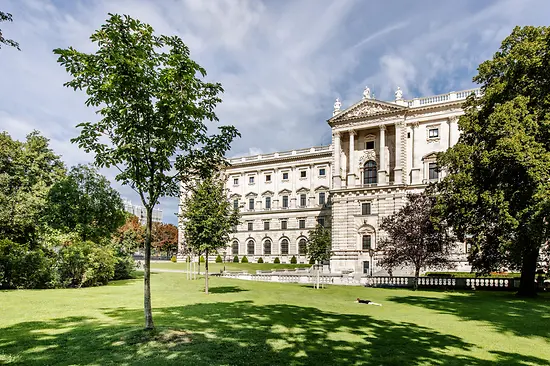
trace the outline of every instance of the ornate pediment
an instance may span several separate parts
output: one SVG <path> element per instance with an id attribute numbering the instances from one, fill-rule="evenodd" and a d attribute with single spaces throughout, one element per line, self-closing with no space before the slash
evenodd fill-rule
<path id="1" fill-rule="evenodd" d="M 241 195 L 236 193 L 234 193 L 229 196 L 231 200 L 232 199 L 237 199 L 241 197 Z"/>
<path id="2" fill-rule="evenodd" d="M 305 193 L 309 192 L 309 188 L 308 190 L 306 187 L 302 187 L 295 192 L 300 193 Z"/>
<path id="3" fill-rule="evenodd" d="M 337 114 L 328 121 L 336 123 L 342 121 L 353 119 L 363 118 L 387 114 L 403 110 L 408 108 L 396 104 L 379 101 L 371 99 L 365 99 L 343 111 Z"/>
<path id="4" fill-rule="evenodd" d="M 257 197 L 257 194 L 254 192 L 250 192 L 246 194 L 245 197 L 250 198 Z"/>
<path id="5" fill-rule="evenodd" d="M 274 194 L 274 192 L 268 190 L 264 192 L 263 191 L 262 196 L 273 196 Z"/>
<path id="6" fill-rule="evenodd" d="M 315 190 L 316 192 L 321 191 L 328 191 L 329 189 L 329 187 L 322 185 L 321 185 L 315 188 Z"/>
<path id="7" fill-rule="evenodd" d="M 286 189 L 284 189 L 280 191 L 279 190 L 279 195 L 289 194 L 293 192 L 292 191 L 288 189 L 284 188 Z"/>

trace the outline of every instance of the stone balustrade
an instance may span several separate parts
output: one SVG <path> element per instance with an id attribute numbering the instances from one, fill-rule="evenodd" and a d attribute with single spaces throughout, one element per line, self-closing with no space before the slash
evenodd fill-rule
<path id="1" fill-rule="evenodd" d="M 428 105 L 442 103 L 459 100 L 464 100 L 473 93 L 477 96 L 481 95 L 481 89 L 477 88 L 456 92 L 452 92 L 444 94 L 426 97 L 420 98 L 415 98 L 411 100 L 407 101 L 408 107 L 420 107 Z"/>

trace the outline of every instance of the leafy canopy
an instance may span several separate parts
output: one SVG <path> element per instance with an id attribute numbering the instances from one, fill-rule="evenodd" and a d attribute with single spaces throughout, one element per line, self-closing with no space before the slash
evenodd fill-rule
<path id="1" fill-rule="evenodd" d="M 0 31 L 0 49 L 2 48 L 2 44 L 13 47 L 19 50 L 20 50 L 19 44 L 15 41 L 4 37 L 1 28 Z M 0 11 L 0 22 L 12 22 L 13 20 L 12 14 Z"/>
<path id="2" fill-rule="evenodd" d="M 318 225 L 314 229 L 309 230 L 309 239 L 306 245 L 306 254 L 314 261 L 327 261 L 330 259 L 331 241 L 331 232 L 328 228 Z"/>

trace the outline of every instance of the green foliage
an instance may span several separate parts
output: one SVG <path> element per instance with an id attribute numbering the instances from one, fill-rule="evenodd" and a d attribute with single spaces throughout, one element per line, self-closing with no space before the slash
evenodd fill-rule
<path id="1" fill-rule="evenodd" d="M 204 256 L 201 255 L 199 259 L 200 264 L 201 263 L 204 263 L 205 261 L 205 260 Z"/>
<path id="2" fill-rule="evenodd" d="M 115 280 L 129 279 L 134 277 L 133 273 L 135 270 L 135 262 L 132 256 L 127 254 L 121 253 L 117 253 L 113 276 L 112 279 Z"/>
<path id="3" fill-rule="evenodd" d="M 471 241 L 473 249 L 469 259 L 475 269 L 485 273 L 505 267 L 513 269 L 520 268 L 522 273 L 520 294 L 535 295 L 535 271 L 541 246 L 548 240 L 550 208 L 550 105 L 550 85 L 547 72 L 550 68 L 550 27 L 522 27 L 518 27 L 503 41 L 499 51 L 489 60 L 480 65 L 474 81 L 481 85 L 483 96 L 470 97 L 465 104 L 465 115 L 459 118 L 460 137 L 457 144 L 439 157 L 439 164 L 448 174 L 436 188 L 442 217 L 448 220 L 460 236 Z"/>
<path id="4" fill-rule="evenodd" d="M 44 219 L 48 226 L 66 232 L 76 231 L 84 241 L 89 240 L 97 242 L 104 238 L 111 236 L 124 222 L 125 217 L 123 209 L 123 203 L 118 192 L 112 188 L 106 178 L 90 166 L 78 165 L 70 170 L 67 176 L 53 185 L 49 191 L 46 204 Z"/>
<path id="5" fill-rule="evenodd" d="M 25 142 L 20 142 L 12 139 L 6 132 L 0 133 L 0 238 L 5 238 L 20 243 L 27 243 L 33 246 L 37 244 L 39 230 L 40 218 L 46 201 L 46 197 L 51 186 L 64 177 L 65 169 L 60 157 L 55 155 L 48 145 L 49 140 L 42 136 L 36 130 L 28 134 Z"/>
<path id="6" fill-rule="evenodd" d="M 0 50 L 2 46 L 2 44 L 16 48 L 18 50 L 20 50 L 19 43 L 11 39 L 5 39 L 2 33 L 2 31 L 0 28 Z M 12 22 L 13 20 L 12 14 L 0 11 L 0 22 Z"/>
<path id="7" fill-rule="evenodd" d="M 126 219 L 125 224 L 119 227 L 113 236 L 112 241 L 115 248 L 127 254 L 131 254 L 143 248 L 145 232 L 145 228 L 141 224 L 138 217 L 129 213 L 125 213 Z"/>
<path id="8" fill-rule="evenodd" d="M 297 260 L 295 256 L 293 255 L 290 261 L 290 264 L 297 264 Z"/>
<path id="9" fill-rule="evenodd" d="M 48 288 L 55 287 L 56 283 L 55 261 L 52 253 L 37 246 L 31 250 L 27 244 L 21 244 L 5 239 L 0 241 L 0 289 L 31 288 Z"/>
<path id="10" fill-rule="evenodd" d="M 257 263 L 264 263 L 264 262 L 263 258 L 260 257 L 257 261 Z"/>
<path id="11" fill-rule="evenodd" d="M 246 256 L 243 256 L 241 260 L 241 263 L 247 263 L 249 262 Z"/>
<path id="12" fill-rule="evenodd" d="M 317 262 L 315 260 L 312 256 L 309 260 L 309 264 L 313 265 L 314 264 Z"/>
<path id="13" fill-rule="evenodd" d="M 306 252 L 315 264 L 315 261 L 326 261 L 330 259 L 331 253 L 331 230 L 320 225 L 317 225 L 315 228 L 309 231 L 309 239 L 306 245 Z"/>
<path id="14" fill-rule="evenodd" d="M 238 255 L 235 255 L 233 259 L 233 263 L 239 263 L 239 259 Z"/>
<path id="15" fill-rule="evenodd" d="M 280 260 L 279 257 L 277 257 L 275 258 L 273 263 L 276 264 L 280 264 Z"/>
<path id="16" fill-rule="evenodd" d="M 215 262 L 218 263 L 222 263 L 223 261 L 221 256 L 219 254 L 216 258 Z"/>
<path id="17" fill-rule="evenodd" d="M 174 255 L 172 255 L 171 260 L 171 262 L 176 263 L 177 261 L 177 257 Z"/>

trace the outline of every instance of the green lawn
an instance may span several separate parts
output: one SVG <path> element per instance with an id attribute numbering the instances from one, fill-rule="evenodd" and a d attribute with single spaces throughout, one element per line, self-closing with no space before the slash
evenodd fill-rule
<path id="1" fill-rule="evenodd" d="M 219 272 L 225 268 L 228 271 L 247 271 L 250 273 L 254 273 L 258 270 L 286 269 L 303 268 L 310 268 L 311 264 L 284 264 L 262 263 L 238 263 L 228 262 L 226 263 L 209 263 L 209 272 L 213 273 L 215 272 Z M 175 263 L 167 261 L 165 262 L 151 262 L 151 269 L 162 269 L 187 270 L 187 264 L 183 262 Z M 200 263 L 200 268 L 201 272 L 204 271 L 204 263 Z M 199 265 L 195 263 L 195 269 Z"/>
<path id="2" fill-rule="evenodd" d="M 265 365 L 550 365 L 550 297 L 546 294 L 535 300 L 516 299 L 511 293 L 481 292 L 477 293 L 413 291 L 401 289 L 378 289 L 333 286 L 320 290 L 297 284 L 260 283 L 216 278 L 211 279 L 212 295 L 202 294 L 203 281 L 187 281 L 183 273 L 153 273 L 152 280 L 154 318 L 158 331 L 149 335 L 142 331 L 142 280 L 119 281 L 104 287 L 80 289 L 0 291 L 0 364 L 43 365 Z M 382 303 L 383 307 L 362 305 L 352 302 L 357 296 Z"/>

